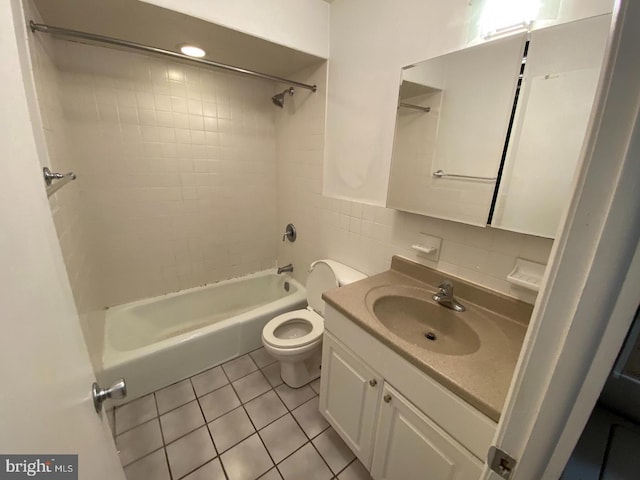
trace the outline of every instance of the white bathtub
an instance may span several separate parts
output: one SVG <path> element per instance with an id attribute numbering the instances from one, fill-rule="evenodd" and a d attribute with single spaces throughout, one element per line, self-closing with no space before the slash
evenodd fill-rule
<path id="1" fill-rule="evenodd" d="M 102 364 L 102 370 L 98 375 L 101 385 L 106 387 L 118 378 L 125 377 L 128 391 L 127 401 L 151 392 L 211 367 L 260 347 L 262 329 L 271 318 L 283 312 L 303 307 L 306 303 L 306 293 L 304 287 L 290 277 L 269 270 L 214 284 L 195 288 L 110 308 L 106 311 Z"/>

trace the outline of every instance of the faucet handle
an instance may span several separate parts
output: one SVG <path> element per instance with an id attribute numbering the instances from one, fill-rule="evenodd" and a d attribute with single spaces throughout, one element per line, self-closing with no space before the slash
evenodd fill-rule
<path id="1" fill-rule="evenodd" d="M 454 289 L 452 282 L 448 279 L 444 279 L 437 287 L 448 294 L 449 294 L 453 291 L 453 287 Z"/>
<path id="2" fill-rule="evenodd" d="M 284 243 L 285 239 L 287 239 L 291 242 L 295 242 L 296 238 L 297 238 L 297 234 L 295 226 L 291 223 L 289 223 L 286 227 L 282 240 Z"/>

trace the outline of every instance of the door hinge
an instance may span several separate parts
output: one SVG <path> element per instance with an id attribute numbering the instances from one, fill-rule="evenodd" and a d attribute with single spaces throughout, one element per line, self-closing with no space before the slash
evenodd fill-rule
<path id="1" fill-rule="evenodd" d="M 505 452 L 494 446 L 491 446 L 488 453 L 488 461 L 490 469 L 505 479 L 509 479 L 516 465 L 517 461 Z"/>

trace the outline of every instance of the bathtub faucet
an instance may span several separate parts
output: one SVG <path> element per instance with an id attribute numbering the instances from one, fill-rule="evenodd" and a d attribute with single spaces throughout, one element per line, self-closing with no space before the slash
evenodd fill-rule
<path id="1" fill-rule="evenodd" d="M 281 274 L 287 272 L 293 272 L 294 269 L 292 264 L 289 264 L 282 267 L 278 267 L 277 272 L 277 274 Z"/>

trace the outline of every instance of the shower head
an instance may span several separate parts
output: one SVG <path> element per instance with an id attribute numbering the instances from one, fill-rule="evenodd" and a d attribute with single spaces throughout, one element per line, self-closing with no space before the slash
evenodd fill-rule
<path id="1" fill-rule="evenodd" d="M 272 101 L 275 105 L 281 107 L 279 108 L 283 108 L 284 104 L 285 96 L 287 93 L 291 96 L 293 95 L 295 91 L 293 87 L 290 87 L 282 92 L 277 94 L 272 97 Z"/>

